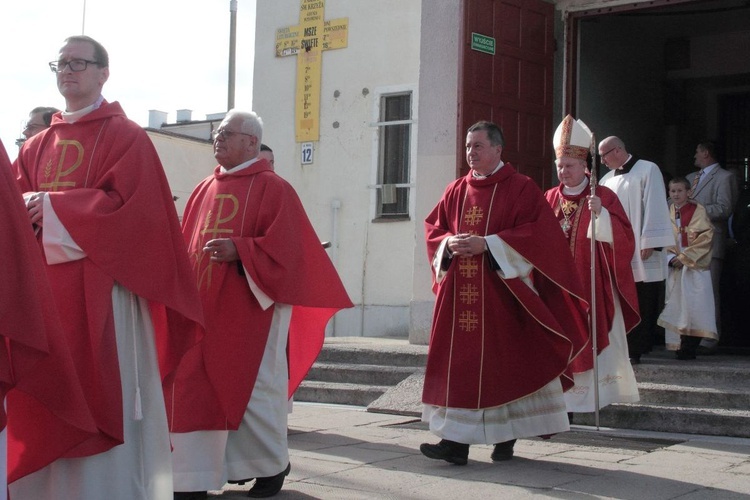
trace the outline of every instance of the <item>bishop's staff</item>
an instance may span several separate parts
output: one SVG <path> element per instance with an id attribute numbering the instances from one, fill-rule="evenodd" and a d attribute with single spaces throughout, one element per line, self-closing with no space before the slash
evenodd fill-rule
<path id="1" fill-rule="evenodd" d="M 596 292 L 596 214 L 591 213 L 591 263 L 590 267 L 591 293 L 591 311 L 590 318 L 591 326 L 590 330 L 592 339 L 593 361 L 595 416 L 595 426 L 599 431 L 599 412 L 600 408 L 599 393 L 598 352 L 597 346 Z M 591 137 L 590 152 L 592 159 L 592 164 L 590 180 L 590 196 L 594 198 L 597 182 L 596 142 L 594 134 L 590 131 Z"/>

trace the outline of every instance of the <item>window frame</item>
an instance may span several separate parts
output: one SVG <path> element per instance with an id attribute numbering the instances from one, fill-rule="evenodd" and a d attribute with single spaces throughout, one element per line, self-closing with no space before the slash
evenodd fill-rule
<path id="1" fill-rule="evenodd" d="M 414 197 L 414 176 L 416 161 L 417 113 L 417 87 L 413 85 L 401 85 L 377 88 L 373 93 L 373 121 L 369 124 L 373 131 L 371 182 L 369 186 L 371 192 L 370 214 L 372 222 L 406 221 L 412 220 L 415 206 Z M 407 182 L 392 184 L 397 188 L 407 188 L 407 194 L 406 213 L 391 214 L 383 213 L 383 204 L 380 195 L 385 186 L 382 182 L 383 172 L 381 168 L 382 162 L 381 152 L 383 145 L 382 131 L 384 126 L 409 125 L 408 165 Z M 410 99 L 410 119 L 388 121 L 380 121 L 383 99 L 392 96 L 394 97 L 408 95 Z"/>

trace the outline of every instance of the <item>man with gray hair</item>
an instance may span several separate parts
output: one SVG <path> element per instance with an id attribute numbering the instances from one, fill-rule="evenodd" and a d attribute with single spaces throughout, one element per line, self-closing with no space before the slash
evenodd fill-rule
<path id="1" fill-rule="evenodd" d="M 186 355 L 173 386 L 165 386 L 172 426 L 175 499 L 206 499 L 207 490 L 220 489 L 226 481 L 241 484 L 256 480 L 248 495 L 257 498 L 278 494 L 291 468 L 287 445 L 288 400 L 321 350 L 327 322 L 338 310 L 352 305 L 292 186 L 275 174 L 268 160 L 258 157 L 262 138 L 262 121 L 255 113 L 230 110 L 214 134 L 214 155 L 219 164 L 211 175 L 199 184 L 188 201 L 183 221 L 183 232 L 203 303 L 206 325 L 204 341 Z"/>

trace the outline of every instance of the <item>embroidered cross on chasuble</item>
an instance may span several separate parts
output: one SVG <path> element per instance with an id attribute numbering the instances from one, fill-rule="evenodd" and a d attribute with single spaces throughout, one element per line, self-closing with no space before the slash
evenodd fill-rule
<path id="1" fill-rule="evenodd" d="M 497 259 L 488 250 L 479 255 L 453 258 L 441 279 L 435 282 L 436 299 L 423 395 L 424 404 L 467 409 L 489 408 L 509 403 L 540 389 L 556 377 L 562 377 L 571 357 L 580 352 L 585 340 L 585 316 L 566 291 L 576 289 L 576 296 L 581 297 L 568 245 L 550 208 L 536 184 L 507 163 L 499 172 L 485 179 L 474 179 L 468 175 L 452 184 L 425 221 L 428 255 L 431 260 L 449 235 L 465 233 L 486 237 Z"/>
<path id="2" fill-rule="evenodd" d="M 454 302 L 455 306 L 454 327 L 457 332 L 469 334 L 479 331 L 482 324 L 484 302 L 483 297 L 484 279 L 486 271 L 485 266 L 489 266 L 488 254 L 484 253 L 479 255 L 459 257 L 454 264 L 458 266 Z M 496 184 L 492 190 L 468 190 L 464 202 L 461 219 L 459 225 L 459 233 L 483 236 L 487 235 L 487 226 L 491 216 L 491 202 L 497 188 Z"/>

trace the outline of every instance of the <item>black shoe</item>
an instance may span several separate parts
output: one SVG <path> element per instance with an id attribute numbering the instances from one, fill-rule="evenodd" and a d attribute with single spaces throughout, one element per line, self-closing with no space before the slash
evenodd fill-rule
<path id="1" fill-rule="evenodd" d="M 514 454 L 514 445 L 517 439 L 515 439 L 504 442 L 495 444 L 493 453 L 491 455 L 492 462 L 505 461 L 512 459 Z"/>
<path id="2" fill-rule="evenodd" d="M 443 439 L 437 444 L 424 443 L 420 445 L 420 450 L 422 454 L 431 459 L 440 459 L 456 465 L 466 465 L 468 457 L 469 445 L 448 440 Z"/>
<path id="3" fill-rule="evenodd" d="M 688 351 L 681 350 L 677 350 L 676 353 L 676 359 L 679 360 L 695 360 L 696 358 L 696 354 L 692 352 Z"/>
<path id="4" fill-rule="evenodd" d="M 282 488 L 285 478 L 290 473 L 291 467 L 290 462 L 285 469 L 280 473 L 274 476 L 257 478 L 255 484 L 248 492 L 248 497 L 255 498 L 262 498 L 274 496 L 279 493 Z"/>
<path id="5" fill-rule="evenodd" d="M 205 500 L 208 498 L 207 491 L 193 491 L 191 492 L 174 492 L 173 500 Z"/>
<path id="6" fill-rule="evenodd" d="M 246 483 L 253 481 L 254 478 L 245 478 L 247 479 L 235 480 L 228 480 L 227 482 L 230 484 L 243 485 Z"/>
<path id="7" fill-rule="evenodd" d="M 629 358 L 630 360 L 631 365 L 636 365 L 641 364 L 641 356 L 639 355 L 635 355 L 637 356 L 632 356 Z"/>
<path id="8" fill-rule="evenodd" d="M 716 355 L 718 352 L 718 347 L 707 347 L 700 345 L 699 345 L 696 350 L 696 354 L 704 356 L 709 355 Z"/>

